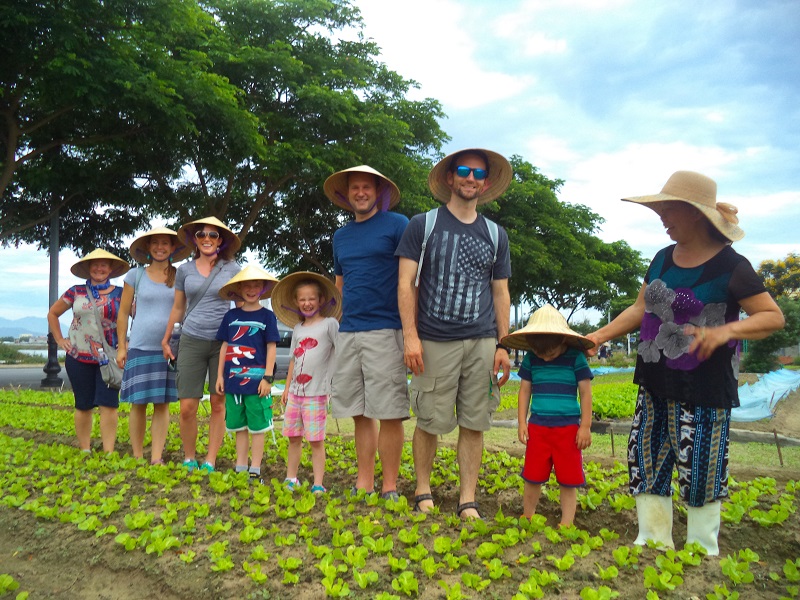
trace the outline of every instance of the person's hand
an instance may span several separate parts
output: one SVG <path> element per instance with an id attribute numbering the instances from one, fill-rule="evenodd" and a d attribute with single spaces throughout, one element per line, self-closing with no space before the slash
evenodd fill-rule
<path id="1" fill-rule="evenodd" d="M 215 388 L 216 394 L 220 395 L 220 396 L 224 395 L 224 383 L 223 378 L 220 374 L 217 378 Z M 260 385 L 259 387 L 259 392 L 260 390 Z"/>
<path id="2" fill-rule="evenodd" d="M 415 334 L 414 336 L 404 336 L 404 361 L 408 369 L 415 375 L 419 375 L 424 372 L 423 353 L 421 342 Z"/>
<path id="3" fill-rule="evenodd" d="M 595 344 L 593 348 L 587 350 L 586 352 L 589 357 L 597 355 L 600 347 L 603 342 L 595 332 L 591 332 L 585 336 Z"/>
<path id="4" fill-rule="evenodd" d="M 124 348 L 118 347 L 117 352 L 116 363 L 120 369 L 124 369 L 126 363 L 127 357 L 127 350 Z"/>
<path id="5" fill-rule="evenodd" d="M 495 352 L 494 361 L 494 368 L 493 372 L 496 377 L 502 369 L 503 375 L 498 381 L 498 385 L 501 387 L 508 381 L 511 372 L 509 355 L 507 351 L 501 348 L 497 348 Z"/>
<path id="6" fill-rule="evenodd" d="M 175 356 L 174 356 L 170 347 L 168 338 L 163 340 L 162 340 L 161 344 L 163 356 L 166 360 L 175 360 Z"/>
<path id="7" fill-rule="evenodd" d="M 259 384 L 258 389 L 258 393 L 259 397 L 266 397 L 271 394 L 272 385 L 266 381 L 262 379 Z"/>
<path id="8" fill-rule="evenodd" d="M 66 354 L 70 354 L 72 347 L 70 340 L 67 338 L 63 338 L 57 342 L 57 346 L 61 349 L 65 351 Z"/>
<path id="9" fill-rule="evenodd" d="M 579 450 L 583 450 L 591 446 L 591 430 L 590 426 L 580 426 L 577 433 L 576 438 L 576 445 Z"/>
<path id="10" fill-rule="evenodd" d="M 695 336 L 688 349 L 689 354 L 695 353 L 698 359 L 702 361 L 708 359 L 718 347 L 728 343 L 731 339 L 730 335 L 725 327 L 699 327 L 688 324 L 683 327 L 684 335 Z"/>
<path id="11" fill-rule="evenodd" d="M 289 388 L 289 384 L 287 383 L 281 395 L 281 403 L 284 407 L 286 406 L 288 402 Z"/>
<path id="12" fill-rule="evenodd" d="M 529 437 L 527 422 L 520 422 L 518 426 L 518 438 L 521 443 L 527 444 Z"/>

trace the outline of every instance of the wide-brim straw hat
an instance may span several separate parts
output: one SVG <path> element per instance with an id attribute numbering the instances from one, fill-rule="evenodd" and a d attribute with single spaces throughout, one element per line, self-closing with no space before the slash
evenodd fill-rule
<path id="1" fill-rule="evenodd" d="M 350 212 L 354 211 L 348 199 L 348 177 L 350 173 L 364 173 L 378 177 L 380 181 L 376 194 L 377 198 L 376 205 L 380 211 L 386 211 L 396 206 L 400 201 L 400 190 L 394 182 L 373 168 L 367 165 L 361 165 L 337 172 L 327 178 L 323 186 L 324 193 L 333 203 Z"/>
<path id="2" fill-rule="evenodd" d="M 450 154 L 438 162 L 431 171 L 428 178 L 428 186 L 434 197 L 441 202 L 448 203 L 451 197 L 451 188 L 446 179 L 448 171 L 457 166 L 452 164 L 453 159 L 460 154 L 471 153 L 485 156 L 488 163 L 488 174 L 483 190 L 478 198 L 477 204 L 481 205 L 491 202 L 503 194 L 509 186 L 513 176 L 513 170 L 509 162 L 504 156 L 489 150 L 477 148 L 468 148 Z"/>
<path id="3" fill-rule="evenodd" d="M 90 265 L 90 261 L 98 259 L 104 259 L 110 261 L 112 266 L 112 270 L 109 279 L 115 278 L 124 275 L 130 268 L 129 263 L 121 258 L 103 249 L 95 249 L 72 265 L 71 270 L 72 274 L 81 279 L 89 279 L 90 275 L 89 271 Z"/>
<path id="4" fill-rule="evenodd" d="M 146 264 L 150 262 L 149 253 L 149 244 L 151 236 L 160 235 L 174 236 L 175 248 L 170 256 L 171 262 L 176 263 L 188 258 L 193 252 L 193 248 L 186 246 L 180 239 L 175 231 L 166 227 L 156 227 L 142 234 L 131 243 L 130 250 L 130 254 L 134 261 L 140 264 Z"/>
<path id="5" fill-rule="evenodd" d="M 657 203 L 667 201 L 680 201 L 685 202 L 698 209 L 722 235 L 731 241 L 738 241 L 744 237 L 745 233 L 738 225 L 737 208 L 730 204 L 716 201 L 717 186 L 715 181 L 699 173 L 688 171 L 677 171 L 670 176 L 660 193 L 652 195 L 623 198 L 621 200 L 645 205 L 658 213 L 659 209 Z"/>
<path id="6" fill-rule="evenodd" d="M 231 278 L 219 291 L 219 296 L 224 300 L 242 301 L 243 299 L 238 292 L 240 283 L 248 281 L 263 281 L 265 285 L 265 289 L 259 297 L 261 300 L 270 298 L 276 285 L 280 280 L 260 267 L 253 265 L 248 265 Z"/>
<path id="7" fill-rule="evenodd" d="M 342 312 L 342 297 L 340 291 L 328 278 L 316 273 L 305 271 L 301 271 L 287 275 L 273 289 L 271 302 L 273 311 L 278 319 L 288 326 L 293 327 L 301 320 L 297 310 L 294 291 L 298 283 L 305 280 L 312 280 L 322 285 L 326 296 L 326 300 L 320 310 L 321 315 L 341 320 Z"/>
<path id="8" fill-rule="evenodd" d="M 194 239 L 194 233 L 205 225 L 211 225 L 218 228 L 223 239 L 223 245 L 226 247 L 232 247 L 232 253 L 235 254 L 241 246 L 241 240 L 230 228 L 214 216 L 193 221 L 183 225 L 178 231 L 179 240 L 190 249 L 192 254 L 196 245 Z"/>
<path id="9" fill-rule="evenodd" d="M 565 342 L 569 345 L 583 350 L 593 348 L 596 344 L 586 337 L 572 330 L 563 315 L 551 305 L 547 304 L 534 312 L 525 327 L 506 336 L 501 340 L 501 344 L 513 349 L 528 351 L 532 350 L 528 336 L 548 334 L 565 336 Z"/>

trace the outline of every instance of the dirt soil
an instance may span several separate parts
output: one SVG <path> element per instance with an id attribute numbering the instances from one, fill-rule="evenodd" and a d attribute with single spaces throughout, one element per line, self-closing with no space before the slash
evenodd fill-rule
<path id="1" fill-rule="evenodd" d="M 242 556 L 247 560 L 247 553 L 236 553 L 236 565 L 230 572 L 213 572 L 198 548 L 198 559 L 186 565 L 175 550 L 158 557 L 141 549 L 125 553 L 110 535 L 99 537 L 70 523 L 35 518 L 31 513 L 0 504 L 0 574 L 11 574 L 21 588 L 0 598 L 12 598 L 20 591 L 29 591 L 31 599 L 90 599 L 127 600 L 150 598 L 197 600 L 201 598 L 277 598 L 290 595 L 299 600 L 325 596 L 315 564 L 319 560 L 307 552 L 303 540 L 288 549 L 275 546 L 264 537 L 264 547 L 275 555 L 264 564 L 270 580 L 261 585 L 254 584 L 242 571 Z M 614 512 L 606 502 L 597 511 L 578 510 L 576 525 L 596 537 L 603 527 L 618 532 L 619 540 L 610 541 L 566 572 L 557 572 L 547 554 L 563 556 L 570 542 L 549 543 L 540 533 L 534 535 L 546 550 L 523 566 L 516 558 L 532 551 L 530 541 L 506 550 L 503 560 L 513 570 L 513 583 L 494 582 L 484 593 L 460 585 L 466 597 L 512 598 L 531 567 L 558 573 L 563 582 L 545 587 L 545 597 L 578 598 L 581 588 L 607 585 L 620 592 L 619 598 L 644 598 L 647 592 L 642 585 L 644 565 L 654 564 L 660 552 L 645 547 L 640 567 L 623 569 L 613 582 L 601 582 L 596 575 L 598 563 L 604 567 L 614 564 L 611 551 L 619 546 L 630 545 L 636 534 L 635 510 Z M 795 561 L 800 557 L 800 516 L 793 513 L 782 526 L 765 528 L 746 518 L 736 525 L 724 523 L 720 535 L 721 558 L 748 547 L 760 554 L 760 561 L 751 565 L 755 582 L 736 588 L 721 571 L 720 559 L 706 558 L 699 566 L 685 567 L 684 582 L 673 592 L 659 591 L 660 598 L 706 598 L 716 584 L 739 590 L 742 598 L 776 598 L 788 595 L 782 569 L 786 560 Z M 458 502 L 457 483 L 446 483 L 435 491 L 442 515 L 430 517 L 420 524 L 420 532 L 438 524 L 444 534 L 457 537 L 459 527 L 448 520 Z M 471 555 L 472 567 L 450 573 L 445 569 L 431 580 L 418 572 L 420 598 L 446 598 L 438 578 L 455 585 L 464 571 L 487 573 L 475 554 L 476 546 L 464 546 Z M 507 516 L 521 513 L 521 498 L 517 490 L 509 489 L 493 494 L 481 493 L 481 507 L 489 522 L 500 534 L 505 528 L 494 524 L 491 517 L 501 508 Z M 793 436 L 800 432 L 800 392 L 779 404 L 778 412 L 765 428 Z M 297 555 L 305 560 L 299 581 L 294 587 L 280 584 L 283 572 L 277 565 L 277 556 Z M 400 595 L 389 583 L 399 573 L 391 573 L 382 556 L 381 583 L 363 593 L 352 581 L 352 573 L 341 575 L 350 581 L 353 598 L 372 598 L 378 590 Z M 1 434 L 35 440 L 39 444 L 73 444 L 72 438 L 3 426 Z M 774 477 L 783 483 L 800 475 L 776 469 L 739 469 L 732 465 L 732 475 L 741 482 L 758 477 Z M 340 497 L 352 483 L 352 475 L 333 468 L 325 476 L 332 497 Z M 331 535 L 322 500 L 308 515 L 321 532 L 314 544 L 330 544 Z M 125 498 L 147 497 L 153 490 L 146 480 L 131 475 L 125 481 L 132 486 Z M 539 510 L 553 527 L 559 519 L 559 504 L 543 499 Z M 675 511 L 674 538 L 680 549 L 685 538 L 685 514 Z M 193 501 L 188 484 L 174 488 L 169 495 L 170 502 Z M 365 515 L 376 508 L 357 502 L 349 506 L 353 516 Z M 414 493 L 411 477 L 402 477 L 399 492 L 410 498 Z M 282 464 L 273 466 L 264 478 L 284 477 Z M 609 470 L 615 462 L 606 456 L 589 456 Z M 263 515 L 264 521 L 285 525 L 271 510 Z M 394 556 L 403 556 L 402 544 L 395 540 Z M 736 427 L 758 429 L 762 424 L 740 423 Z M 238 535 L 230 537 L 231 549 L 239 544 Z M 435 536 L 432 529 L 428 540 L 420 540 L 430 547 Z M 227 496 L 216 504 L 224 510 Z M 119 532 L 127 530 L 118 517 Z M 4 483 L 0 469 L 0 498 Z M 120 454 L 131 450 L 120 444 Z M 414 523 L 407 521 L 400 527 L 409 527 Z M 779 582 L 769 575 L 777 572 Z M 778 502 L 777 495 L 766 502 Z M 151 504 L 147 510 L 160 510 Z M 179 460 L 178 454 L 166 458 Z"/>

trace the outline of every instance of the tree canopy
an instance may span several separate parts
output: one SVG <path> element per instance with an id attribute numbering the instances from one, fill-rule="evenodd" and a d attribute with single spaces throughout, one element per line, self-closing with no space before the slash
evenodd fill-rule
<path id="1" fill-rule="evenodd" d="M 0 242 L 30 241 L 45 245 L 49 234 L 49 214 L 61 208 L 63 245 L 81 252 L 146 227 L 155 216 L 174 224 L 212 214 L 230 223 L 248 247 L 281 271 L 301 267 L 330 269 L 330 235 L 345 216 L 321 195 L 322 181 L 341 166 L 367 163 L 389 174 L 403 188 L 405 208 L 411 211 L 425 194 L 423 178 L 447 137 L 438 125 L 442 107 L 434 100 L 411 101 L 406 95 L 416 84 L 391 71 L 378 61 L 379 47 L 363 38 L 360 12 L 347 1 L 288 0 L 278 3 L 261 0 L 154 0 L 150 2 L 83 0 L 29 2 L 17 0 L 0 7 L 0 29 L 9 51 L 0 73 L 4 96 L 0 97 L 2 158 Z"/>
<path id="2" fill-rule="evenodd" d="M 795 253 L 789 253 L 784 259 L 774 260 L 766 260 L 760 263 L 758 270 L 759 275 L 763 278 L 765 286 L 770 293 L 776 297 L 786 296 L 796 298 L 800 297 L 800 256 Z"/>
<path id="3" fill-rule="evenodd" d="M 595 235 L 603 219 L 585 206 L 566 203 L 559 200 L 556 195 L 563 184 L 563 180 L 552 180 L 540 173 L 538 169 L 518 156 L 511 156 L 514 177 L 508 190 L 499 201 L 487 206 L 487 212 L 508 231 L 513 270 L 509 285 L 512 303 L 526 302 L 538 307 L 547 302 L 557 308 L 571 311 L 570 315 L 580 309 L 604 309 L 612 299 L 620 295 L 636 295 L 647 266 L 640 254 L 623 241 L 605 243 Z"/>

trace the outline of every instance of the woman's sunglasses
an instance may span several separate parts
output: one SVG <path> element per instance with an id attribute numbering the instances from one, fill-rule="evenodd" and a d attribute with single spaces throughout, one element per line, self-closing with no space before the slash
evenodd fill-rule
<path id="1" fill-rule="evenodd" d="M 457 166 L 455 171 L 458 176 L 462 178 L 466 178 L 472 173 L 475 180 L 482 180 L 486 178 L 488 174 L 487 170 L 479 168 L 471 168 L 467 166 Z"/>
<path id="2" fill-rule="evenodd" d="M 211 239 L 218 239 L 221 235 L 216 231 L 201 231 L 203 230 L 195 232 L 194 237 L 198 239 L 203 239 L 207 237 Z"/>

